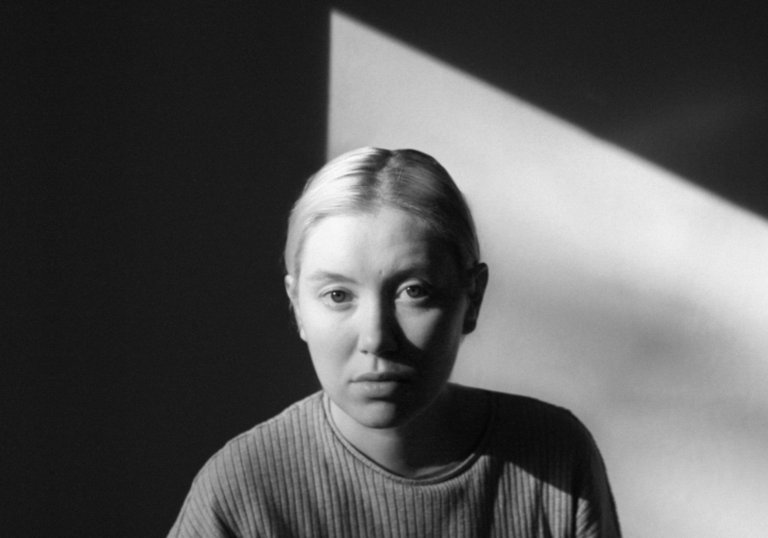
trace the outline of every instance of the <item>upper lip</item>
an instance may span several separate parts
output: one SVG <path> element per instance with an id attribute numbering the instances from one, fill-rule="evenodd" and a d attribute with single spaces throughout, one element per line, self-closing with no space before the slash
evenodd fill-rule
<path id="1" fill-rule="evenodd" d="M 397 381 L 408 381 L 412 379 L 412 376 L 405 373 L 397 372 L 369 372 L 360 375 L 354 378 L 352 382 L 374 382 Z"/>

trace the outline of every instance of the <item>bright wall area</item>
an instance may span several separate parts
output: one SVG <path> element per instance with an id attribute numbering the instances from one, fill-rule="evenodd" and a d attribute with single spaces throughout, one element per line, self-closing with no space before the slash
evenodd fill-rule
<path id="1" fill-rule="evenodd" d="M 465 341 L 454 378 L 461 383 L 534 396 L 570 408 L 589 426 L 600 445 L 608 468 L 626 537 L 763 537 L 768 524 L 768 457 L 768 229 L 767 222 L 653 165 L 362 24 L 340 12 L 332 13 L 328 157 L 360 146 L 413 147 L 434 155 L 452 173 L 474 211 L 491 280 L 478 330 Z"/>

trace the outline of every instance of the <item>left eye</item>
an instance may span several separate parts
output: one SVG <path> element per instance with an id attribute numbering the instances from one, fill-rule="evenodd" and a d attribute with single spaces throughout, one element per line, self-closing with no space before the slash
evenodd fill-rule
<path id="1" fill-rule="evenodd" d="M 423 286 L 417 285 L 412 285 L 405 288 L 405 293 L 411 298 L 415 299 L 422 298 L 427 296 L 427 290 Z"/>

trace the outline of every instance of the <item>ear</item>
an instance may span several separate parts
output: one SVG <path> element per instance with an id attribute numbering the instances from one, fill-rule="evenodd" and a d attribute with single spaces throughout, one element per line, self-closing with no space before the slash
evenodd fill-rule
<path id="1" fill-rule="evenodd" d="M 306 341 L 306 338 L 298 306 L 298 284 L 295 278 L 290 275 L 286 275 L 284 281 L 286 290 L 290 303 L 290 308 L 294 316 L 299 334 L 302 340 Z"/>
<path id="2" fill-rule="evenodd" d="M 463 335 L 473 332 L 476 327 L 480 309 L 488 281 L 489 274 L 487 265 L 483 263 L 479 263 L 471 271 L 469 293 L 469 303 L 466 312 L 463 327 Z"/>

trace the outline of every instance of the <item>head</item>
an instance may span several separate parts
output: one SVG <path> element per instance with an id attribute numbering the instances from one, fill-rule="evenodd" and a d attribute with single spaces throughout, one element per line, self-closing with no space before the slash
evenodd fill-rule
<path id="1" fill-rule="evenodd" d="M 478 264 L 480 257 L 479 244 L 472 216 L 463 196 L 446 170 L 431 156 L 412 149 L 390 150 L 375 148 L 361 148 L 344 154 L 331 161 L 309 179 L 302 194 L 291 211 L 284 259 L 287 274 L 296 278 L 300 274 L 302 249 L 308 232 L 323 219 L 333 215 L 370 213 L 385 206 L 400 209 L 413 216 L 437 238 L 446 242 L 454 251 L 457 267 L 466 271 Z"/>
<path id="2" fill-rule="evenodd" d="M 308 344 L 316 372 L 337 410 L 356 424 L 377 428 L 392 427 L 406 422 L 430 406 L 445 388 L 463 335 L 474 330 L 487 278 L 487 269 L 479 261 L 479 248 L 472 218 L 464 198 L 444 168 L 428 155 L 412 150 L 389 150 L 362 148 L 331 161 L 309 180 L 290 217 L 285 257 L 287 288 L 301 336 Z"/>

